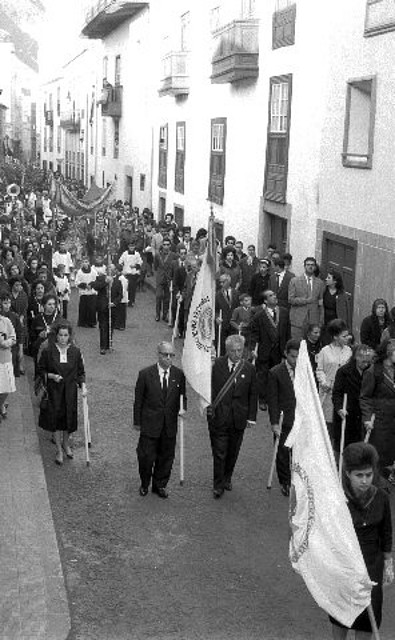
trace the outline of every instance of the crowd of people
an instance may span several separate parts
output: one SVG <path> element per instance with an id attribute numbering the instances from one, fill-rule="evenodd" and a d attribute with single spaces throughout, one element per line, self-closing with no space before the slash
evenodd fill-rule
<path id="1" fill-rule="evenodd" d="M 305 338 L 335 458 L 345 457 L 345 486 L 359 515 L 371 505 L 367 497 L 380 502 L 378 518 L 372 524 L 377 540 L 376 557 L 383 553 L 389 569 L 390 534 L 388 522 L 389 503 L 382 496 L 395 482 L 395 307 L 390 310 L 385 300 L 377 298 L 360 328 L 360 342 L 356 343 L 352 332 L 350 299 L 345 291 L 341 273 L 333 269 L 321 274 L 315 257 L 306 257 L 302 274 L 293 274 L 292 256 L 269 244 L 261 258 L 252 243 L 246 249 L 234 236 L 226 236 L 223 245 L 217 243 L 214 361 L 212 377 L 213 403 L 206 412 L 213 458 L 213 495 L 216 500 L 232 489 L 232 478 L 246 428 L 255 425 L 258 409 L 268 414 L 274 437 L 279 441 L 276 464 L 282 495 L 290 495 L 291 473 L 290 454 L 285 442 L 294 422 L 296 402 L 293 385 L 301 338 Z M 64 217 L 54 221 L 49 194 L 45 189 L 39 194 L 29 193 L 24 201 L 16 196 L 5 202 L 1 238 L 0 281 L 0 419 L 7 418 L 7 396 L 15 390 L 15 378 L 25 373 L 25 356 L 33 357 L 37 389 L 42 394 L 39 426 L 53 433 L 56 450 L 55 463 L 62 465 L 65 457 L 74 458 L 70 436 L 77 428 L 77 386 L 87 395 L 83 357 L 74 342 L 68 307 L 73 286 L 78 290 L 78 326 L 90 329 L 99 326 L 99 351 L 104 356 L 112 346 L 113 332 L 127 329 L 127 315 L 150 279 L 155 291 L 155 322 L 163 321 L 173 328 L 173 337 L 184 339 L 195 285 L 207 242 L 207 231 L 200 228 L 193 238 L 190 227 L 179 228 L 171 213 L 157 224 L 151 212 L 132 210 L 127 203 L 113 202 L 98 227 L 88 220 L 77 226 Z M 134 424 L 141 431 L 137 451 L 141 482 L 140 495 L 146 497 L 151 482 L 153 492 L 165 499 L 174 457 L 179 412 L 186 409 L 184 372 L 172 365 L 175 340 L 158 345 L 158 363 L 140 372 L 135 391 Z M 354 472 L 372 470 L 363 489 L 358 484 Z M 353 448 L 365 439 L 371 443 L 355 452 Z M 345 443 L 341 442 L 341 428 L 346 418 Z M 334 629 L 334 638 L 346 637 L 343 630 Z M 350 508 L 356 528 L 358 519 Z"/>

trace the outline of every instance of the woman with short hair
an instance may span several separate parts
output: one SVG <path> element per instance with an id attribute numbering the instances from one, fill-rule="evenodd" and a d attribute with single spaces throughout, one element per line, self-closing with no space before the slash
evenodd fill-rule
<path id="1" fill-rule="evenodd" d="M 360 336 L 361 342 L 375 349 L 379 346 L 382 339 L 382 335 L 384 331 L 391 322 L 387 303 L 383 298 L 379 298 L 374 301 L 372 307 L 371 314 L 363 319 L 360 331 Z"/>
<path id="2" fill-rule="evenodd" d="M 54 340 L 50 340 L 42 351 L 37 364 L 36 379 L 36 386 L 40 383 L 46 388 L 48 396 L 48 404 L 40 409 L 39 426 L 45 430 L 53 432 L 56 446 L 56 453 L 55 462 L 59 465 L 63 465 L 63 450 L 69 459 L 73 459 L 73 452 L 70 445 L 69 436 L 77 430 L 78 422 L 78 398 L 77 387 L 81 389 L 83 397 L 87 394 L 84 363 L 80 349 L 72 341 L 72 330 L 71 325 L 62 319 L 56 325 L 53 330 Z"/>
<path id="3" fill-rule="evenodd" d="M 390 502 L 386 493 L 375 485 L 378 457 L 376 450 L 372 445 L 361 442 L 349 444 L 343 451 L 343 470 L 342 480 L 348 507 L 370 579 L 375 583 L 371 593 L 371 603 L 377 626 L 380 627 L 382 616 L 383 587 L 392 583 L 393 579 L 393 562 L 391 554 L 392 546 L 392 532 Z M 372 637 L 372 629 L 367 608 L 356 619 L 351 627 L 355 632 L 355 640 L 367 640 Z M 330 616 L 333 640 L 346 640 L 349 629 Z"/>

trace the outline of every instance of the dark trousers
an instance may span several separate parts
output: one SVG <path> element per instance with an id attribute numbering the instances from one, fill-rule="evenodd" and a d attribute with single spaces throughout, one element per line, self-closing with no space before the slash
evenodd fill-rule
<path id="1" fill-rule="evenodd" d="M 129 306 L 132 306 L 135 302 L 137 286 L 139 279 L 139 274 L 129 274 L 126 276 L 128 280 L 128 288 Z"/>
<path id="2" fill-rule="evenodd" d="M 115 309 L 114 326 L 115 329 L 125 329 L 126 327 L 127 309 L 127 304 L 122 302 L 117 305 Z"/>
<path id="3" fill-rule="evenodd" d="M 64 319 L 67 319 L 68 315 L 68 301 L 66 300 L 64 300 L 60 302 L 60 310 L 61 314 Z"/>
<path id="4" fill-rule="evenodd" d="M 138 459 L 140 479 L 143 487 L 148 488 L 152 477 L 152 488 L 165 488 L 170 478 L 173 463 L 175 455 L 176 437 L 168 437 L 163 428 L 159 438 L 152 438 L 141 434 L 136 451 Z"/>
<path id="5" fill-rule="evenodd" d="M 156 314 L 159 318 L 162 310 L 162 318 L 166 319 L 168 315 L 169 306 L 170 298 L 170 290 L 168 284 L 157 284 L 156 289 Z"/>
<path id="6" fill-rule="evenodd" d="M 98 310 L 99 333 L 100 335 L 100 349 L 109 349 L 110 343 L 109 309 Z M 111 308 L 111 336 L 112 338 L 114 328 L 115 314 L 115 308 Z"/>
<path id="7" fill-rule="evenodd" d="M 225 483 L 230 481 L 237 461 L 244 435 L 244 429 L 236 429 L 232 426 L 218 431 L 213 429 L 209 429 L 210 440 L 211 444 L 213 459 L 213 469 L 214 473 L 213 486 L 214 490 L 223 490 Z"/>
<path id="8" fill-rule="evenodd" d="M 285 430 L 283 429 L 280 438 L 278 450 L 276 460 L 276 469 L 279 482 L 282 485 L 291 485 L 291 458 L 290 449 L 285 446 L 285 442 L 290 432 L 290 428 Z"/>
<path id="9" fill-rule="evenodd" d="M 267 403 L 267 394 L 268 378 L 269 370 L 274 366 L 281 362 L 281 356 L 275 352 L 274 354 L 269 356 L 269 358 L 265 359 L 256 359 L 256 365 L 257 385 L 258 391 L 259 401 L 263 403 Z"/>

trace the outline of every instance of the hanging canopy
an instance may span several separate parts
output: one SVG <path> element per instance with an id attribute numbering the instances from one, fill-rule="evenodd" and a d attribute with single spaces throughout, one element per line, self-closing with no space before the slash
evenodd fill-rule
<path id="1" fill-rule="evenodd" d="M 51 187 L 51 194 L 57 193 L 54 199 L 57 203 L 67 215 L 81 217 L 79 216 L 93 217 L 97 211 L 106 206 L 114 188 L 115 182 L 105 189 L 100 189 L 97 185 L 93 184 L 82 200 L 78 200 L 75 195 L 68 190 L 65 185 L 52 178 Z"/>

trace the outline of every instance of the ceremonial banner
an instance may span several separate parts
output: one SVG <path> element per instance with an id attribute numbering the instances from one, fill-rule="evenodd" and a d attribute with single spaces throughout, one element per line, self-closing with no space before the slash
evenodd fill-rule
<path id="1" fill-rule="evenodd" d="M 201 411 L 211 403 L 211 381 L 212 359 L 212 348 L 214 337 L 215 291 L 215 258 L 212 252 L 213 243 L 211 237 L 213 233 L 213 224 L 210 218 L 209 229 L 209 236 L 201 267 L 198 274 L 189 313 L 182 359 L 182 364 L 185 375 L 189 383 L 199 395 Z"/>
<path id="2" fill-rule="evenodd" d="M 358 615 L 370 605 L 372 583 L 369 578 L 343 491 L 339 483 L 336 465 L 307 350 L 306 342 L 302 341 L 295 373 L 296 412 L 294 425 L 285 445 L 292 448 L 292 478 L 290 516 L 291 531 L 290 558 L 292 566 L 303 578 L 310 593 L 320 607 L 345 626 L 350 627 Z"/>
<path id="3" fill-rule="evenodd" d="M 104 190 L 93 200 L 88 201 L 78 200 L 74 194 L 69 191 L 66 187 L 52 176 L 50 188 L 51 200 L 60 206 L 67 215 L 93 217 L 95 212 L 100 208 L 104 208 L 111 196 L 116 183 L 114 182 Z"/>

